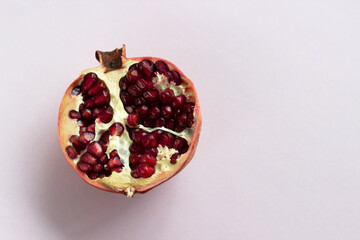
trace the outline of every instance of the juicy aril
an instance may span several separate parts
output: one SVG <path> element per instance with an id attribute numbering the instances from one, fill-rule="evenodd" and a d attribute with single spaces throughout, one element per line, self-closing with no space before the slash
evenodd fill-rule
<path id="1" fill-rule="evenodd" d="M 199 137 L 201 125 L 201 117 L 198 99 L 193 83 L 173 64 L 163 59 L 148 57 L 126 58 L 125 46 L 121 49 L 116 49 L 111 52 L 96 52 L 96 58 L 101 63 L 98 67 L 86 70 L 73 82 L 64 95 L 60 108 L 58 128 L 60 145 L 68 162 L 87 183 L 104 190 L 121 193 L 132 196 L 137 192 L 141 193 L 145 192 L 167 180 L 182 170 L 191 160 L 195 152 Z"/>

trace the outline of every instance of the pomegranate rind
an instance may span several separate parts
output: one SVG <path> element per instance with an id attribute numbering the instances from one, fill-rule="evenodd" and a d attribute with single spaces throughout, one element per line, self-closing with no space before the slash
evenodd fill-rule
<path id="1" fill-rule="evenodd" d="M 189 143 L 189 149 L 186 153 L 182 154 L 178 160 L 175 168 L 171 171 L 163 171 L 157 174 L 155 179 L 139 181 L 139 179 L 135 179 L 130 183 L 112 183 L 112 181 L 104 181 L 104 179 L 98 179 L 92 180 L 84 173 L 77 168 L 75 161 L 68 156 L 65 149 L 69 144 L 68 138 L 79 130 L 75 120 L 68 117 L 69 111 L 76 108 L 79 97 L 73 96 L 71 94 L 72 89 L 80 83 L 84 74 L 93 71 L 99 71 L 100 70 L 106 72 L 106 70 L 101 64 L 99 67 L 93 68 L 83 71 L 80 75 L 69 87 L 66 91 L 62 100 L 59 111 L 58 126 L 58 133 L 60 145 L 63 153 L 67 161 L 82 179 L 89 184 L 102 190 L 117 193 L 123 193 L 130 197 L 131 197 L 136 193 L 144 193 L 168 180 L 183 170 L 192 159 L 195 153 L 199 140 L 202 122 L 202 119 L 198 97 L 194 84 L 181 70 L 172 63 L 164 59 L 152 57 L 138 57 L 134 58 L 128 58 L 124 61 L 139 62 L 145 59 L 148 59 L 154 62 L 161 60 L 168 64 L 171 68 L 179 73 L 183 80 L 191 89 L 193 93 L 193 100 L 196 104 L 194 110 L 195 121 L 193 127 L 193 133 L 192 137 L 187 139 Z M 107 178 L 111 179 L 111 176 Z"/>

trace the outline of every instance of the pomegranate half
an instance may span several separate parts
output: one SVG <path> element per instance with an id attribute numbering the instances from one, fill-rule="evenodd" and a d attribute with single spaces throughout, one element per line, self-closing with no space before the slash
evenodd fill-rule
<path id="1" fill-rule="evenodd" d="M 100 62 L 100 66 L 83 71 L 67 90 L 62 100 L 59 112 L 58 129 L 60 145 L 67 161 L 84 180 L 91 185 L 110 192 L 123 193 L 130 197 L 137 193 L 143 193 L 171 178 L 183 169 L 191 160 L 195 152 L 199 138 L 201 127 L 201 116 L 199 102 L 194 85 L 175 65 L 166 60 L 153 57 L 146 57 L 126 58 L 125 44 L 123 48 L 108 52 L 96 51 L 96 58 Z"/>

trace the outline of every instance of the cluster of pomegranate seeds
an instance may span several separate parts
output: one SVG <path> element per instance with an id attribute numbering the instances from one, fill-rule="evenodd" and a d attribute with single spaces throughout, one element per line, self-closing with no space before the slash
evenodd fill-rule
<path id="1" fill-rule="evenodd" d="M 87 151 L 81 155 L 80 160 L 78 163 L 78 168 L 87 174 L 90 179 L 94 179 L 100 177 L 109 176 L 112 171 L 121 172 L 123 165 L 118 155 L 116 157 L 119 159 L 109 158 L 105 153 L 109 139 L 109 132 L 105 132 L 98 142 L 94 141 L 95 135 L 95 120 L 98 118 L 101 122 L 106 123 L 110 122 L 113 117 L 113 110 L 111 106 L 109 106 L 110 100 L 110 93 L 105 83 L 94 73 L 90 72 L 83 77 L 83 80 L 79 86 L 74 87 L 71 93 L 73 95 L 77 95 L 81 94 L 84 102 L 79 107 L 78 111 L 74 110 L 69 111 L 69 117 L 72 119 L 76 119 L 79 127 L 79 136 L 75 135 L 72 135 L 69 140 L 73 144 L 66 147 L 66 152 L 71 159 L 75 159 L 85 148 Z M 121 123 L 114 123 L 110 128 L 113 134 L 120 136 L 124 129 Z"/>
<path id="2" fill-rule="evenodd" d="M 155 171 L 154 167 L 156 164 L 156 159 L 158 152 L 157 147 L 161 146 L 171 148 L 178 150 L 178 153 L 172 154 L 170 163 L 175 164 L 177 159 L 182 154 L 188 151 L 189 147 L 188 143 L 184 138 L 178 137 L 168 132 L 159 129 L 151 132 L 139 129 L 128 129 L 130 137 L 133 142 L 130 147 L 129 165 L 132 170 L 131 175 L 135 178 L 141 178 L 139 177 L 147 178 L 152 176 Z"/>
<path id="3" fill-rule="evenodd" d="M 117 149 L 110 152 L 109 156 L 105 153 L 107 149 L 109 142 L 110 136 L 121 136 L 124 130 L 123 124 L 119 123 L 113 123 L 109 128 L 109 130 L 104 132 L 100 137 L 99 141 L 93 141 L 87 145 L 86 152 L 82 154 L 78 163 L 77 164 L 78 168 L 83 172 L 91 179 L 101 178 L 110 176 L 113 171 L 120 173 L 124 167 L 123 162 L 118 154 Z"/>
<path id="4" fill-rule="evenodd" d="M 146 127 L 164 127 L 179 132 L 192 126 L 194 122 L 194 103 L 187 100 L 186 96 L 182 94 L 176 96 L 173 90 L 169 88 L 159 91 L 154 87 L 153 78 L 159 73 L 166 76 L 170 84 L 177 85 L 183 84 L 179 72 L 170 69 L 166 63 L 162 61 L 153 62 L 149 60 L 144 60 L 131 66 L 126 75 L 120 81 L 120 97 L 125 109 L 129 114 L 127 118 L 127 130 L 132 141 L 130 148 L 129 165 L 132 178 L 150 178 L 155 172 L 155 166 L 157 162 L 158 146 L 173 148 L 179 152 L 170 156 L 170 163 L 175 164 L 180 156 L 188 151 L 189 147 L 187 140 L 169 132 L 158 129 L 150 132 L 137 128 L 140 123 Z M 72 110 L 68 113 L 70 118 L 76 120 L 79 127 L 79 135 L 72 135 L 69 140 L 71 144 L 65 148 L 69 158 L 74 159 L 81 154 L 77 167 L 91 179 L 100 178 L 110 176 L 112 172 L 121 172 L 124 166 L 116 149 L 111 151 L 109 155 L 106 154 L 109 142 L 110 136 L 121 136 L 125 129 L 121 123 L 113 123 L 107 131 L 103 132 L 98 141 L 94 141 L 95 137 L 95 120 L 99 119 L 102 123 L 108 123 L 113 119 L 114 110 L 109 106 L 110 100 L 110 94 L 106 84 L 93 73 L 89 73 L 84 76 L 81 84 L 73 88 L 71 95 L 77 95 L 82 94 L 83 101 L 78 110 Z"/>
<path id="5" fill-rule="evenodd" d="M 120 97 L 125 109 L 129 114 L 127 119 L 128 129 L 130 137 L 133 142 L 130 147 L 129 165 L 132 170 L 131 175 L 135 178 L 147 178 L 152 176 L 155 172 L 156 159 L 158 152 L 157 146 L 161 145 L 178 150 L 178 153 L 171 155 L 170 163 L 175 164 L 180 155 L 188 151 L 189 146 L 184 138 L 178 137 L 168 132 L 161 130 L 157 130 L 149 132 L 136 128 L 139 123 L 146 127 L 164 127 L 179 132 L 193 125 L 194 121 L 194 103 L 188 102 L 186 96 L 182 94 L 175 96 L 174 91 L 169 88 L 159 91 L 154 86 L 153 77 L 155 77 L 157 72 L 166 76 L 170 84 L 179 85 L 183 82 L 178 71 L 168 69 L 168 65 L 162 61 L 153 62 L 147 59 L 131 66 L 126 75 L 120 79 L 119 84 L 121 90 Z"/>
<path id="6" fill-rule="evenodd" d="M 169 83 L 177 85 L 181 84 L 182 80 L 178 72 L 174 70 L 171 71 L 166 63 L 162 61 L 158 61 L 154 64 L 151 60 L 144 60 L 131 66 L 126 75 L 120 80 L 119 85 L 121 90 L 120 97 L 124 105 L 125 110 L 129 113 L 128 119 L 127 121 L 129 126 L 136 127 L 139 123 L 147 127 L 164 127 L 179 132 L 183 131 L 184 129 L 193 125 L 194 121 L 193 110 L 194 112 L 194 103 L 190 102 L 187 102 L 186 96 L 182 94 L 175 97 L 174 90 L 167 88 L 160 92 L 155 88 L 152 80 L 156 73 L 157 72 L 165 75 L 168 79 Z"/>
<path id="7" fill-rule="evenodd" d="M 81 85 L 73 88 L 72 93 L 74 95 L 79 95 L 81 92 L 83 99 L 84 103 L 80 105 L 78 111 L 72 110 L 69 113 L 69 117 L 73 119 L 77 119 L 85 123 L 85 125 L 94 123 L 97 117 L 101 122 L 106 123 L 110 122 L 113 117 L 113 110 L 111 106 L 109 106 L 110 100 L 110 94 L 108 89 L 106 85 L 102 80 L 98 78 L 96 74 L 90 72 L 84 76 Z"/>

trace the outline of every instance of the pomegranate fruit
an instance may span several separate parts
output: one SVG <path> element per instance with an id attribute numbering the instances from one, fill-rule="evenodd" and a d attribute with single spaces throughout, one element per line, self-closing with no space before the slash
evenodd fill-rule
<path id="1" fill-rule="evenodd" d="M 175 65 L 166 60 L 153 57 L 145 57 L 127 58 L 124 44 L 123 48 L 108 52 L 96 51 L 96 58 L 100 62 L 100 66 L 83 71 L 80 75 L 70 86 L 65 93 L 59 111 L 58 130 L 60 145 L 67 161 L 86 182 L 93 186 L 110 192 L 123 193 L 131 198 L 136 192 L 143 193 L 164 182 L 180 172 L 191 160 L 195 152 L 199 138 L 201 127 L 201 118 L 199 102 L 194 85 Z"/>

